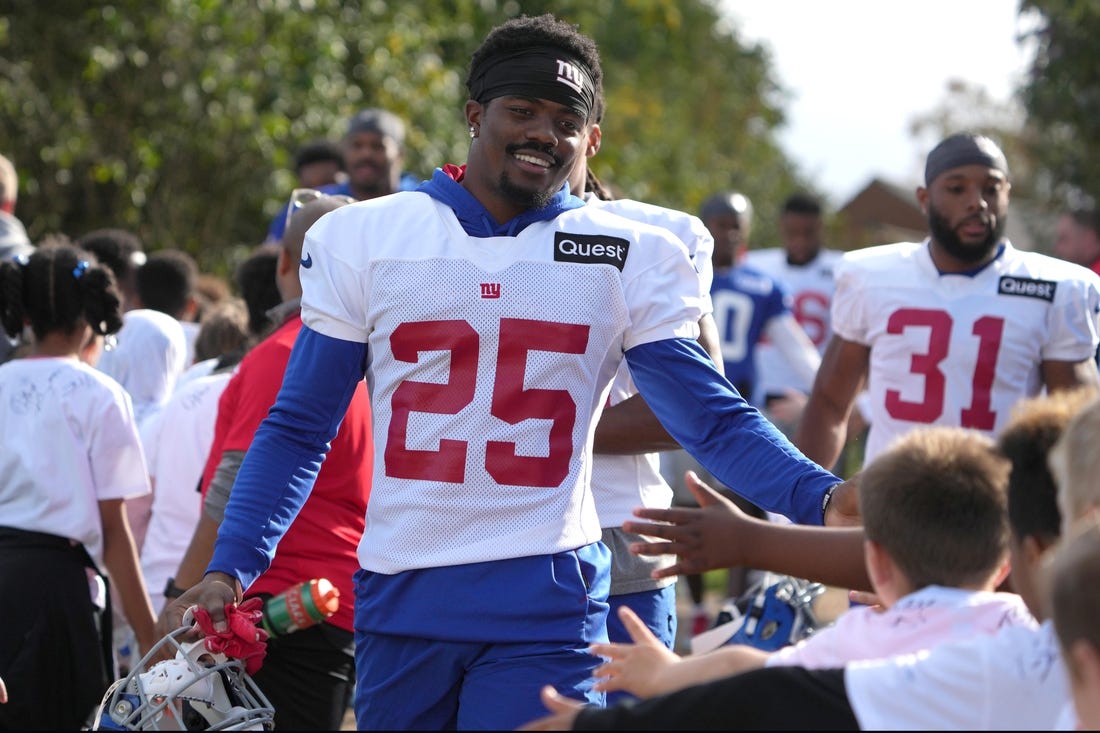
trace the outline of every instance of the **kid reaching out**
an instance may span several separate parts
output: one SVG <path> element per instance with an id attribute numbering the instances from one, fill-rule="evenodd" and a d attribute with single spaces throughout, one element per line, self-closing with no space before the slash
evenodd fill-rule
<path id="1" fill-rule="evenodd" d="M 848 611 L 833 625 L 794 645 L 770 653 L 745 645 L 728 646 L 703 655 L 681 658 L 660 644 L 627 608 L 619 613 L 635 644 L 593 644 L 591 652 L 608 660 L 595 670 L 596 690 L 624 690 L 644 699 L 764 666 L 797 665 L 812 668 L 840 667 L 849 662 L 918 651 L 946 641 L 994 632 L 1007 625 L 1036 624 L 1018 595 L 993 591 L 1008 574 L 1007 550 L 1008 534 L 1005 491 L 1010 463 L 997 454 L 991 440 L 977 433 L 956 428 L 935 427 L 911 432 L 867 467 L 861 478 L 861 511 L 864 521 L 864 553 L 868 577 L 885 610 L 858 607 Z"/>

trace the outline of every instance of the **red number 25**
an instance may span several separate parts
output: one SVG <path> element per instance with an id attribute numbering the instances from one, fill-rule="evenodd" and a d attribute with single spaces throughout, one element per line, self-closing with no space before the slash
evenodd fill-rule
<path id="1" fill-rule="evenodd" d="M 546 457 L 517 455 L 515 442 L 488 440 L 485 445 L 485 468 L 499 484 L 539 487 L 557 486 L 567 477 L 573 452 L 573 432 L 578 408 L 568 390 L 523 388 L 528 351 L 583 354 L 587 345 L 590 326 L 506 318 L 501 320 L 490 414 L 512 425 L 528 419 L 550 420 L 549 452 Z M 397 387 L 391 400 L 392 414 L 384 456 L 386 475 L 399 478 L 457 483 L 464 482 L 468 440 L 440 438 L 438 450 L 416 450 L 408 448 L 409 415 L 414 412 L 455 415 L 473 403 L 478 375 L 479 334 L 466 320 L 408 322 L 395 329 L 389 340 L 396 360 L 416 364 L 424 351 L 450 351 L 450 375 L 447 383 L 404 381 Z"/>

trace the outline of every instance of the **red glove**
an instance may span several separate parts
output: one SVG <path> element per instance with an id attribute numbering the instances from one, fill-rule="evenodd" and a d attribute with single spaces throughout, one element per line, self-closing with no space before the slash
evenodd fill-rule
<path id="1" fill-rule="evenodd" d="M 221 653 L 228 657 L 243 660 L 247 674 L 253 674 L 261 668 L 266 649 L 267 632 L 258 626 L 262 618 L 263 600 L 257 596 L 244 601 L 240 604 L 229 603 L 224 606 L 228 628 L 223 631 L 215 631 L 212 619 L 208 611 L 199 605 L 192 609 L 197 623 L 205 636 L 204 642 L 207 650 L 213 653 Z"/>

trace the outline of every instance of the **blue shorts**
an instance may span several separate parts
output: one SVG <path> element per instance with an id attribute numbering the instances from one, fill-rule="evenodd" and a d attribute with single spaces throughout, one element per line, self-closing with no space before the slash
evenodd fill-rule
<path id="1" fill-rule="evenodd" d="M 542 687 L 551 682 L 565 696 L 603 706 L 604 694 L 592 691 L 592 672 L 599 660 L 586 652 L 588 647 L 571 647 L 558 643 L 506 643 L 496 644 L 445 641 L 362 633 L 357 637 L 356 662 L 358 677 L 355 702 L 357 725 L 360 730 L 511 730 L 549 713 L 538 697 Z"/>
<path id="2" fill-rule="evenodd" d="M 600 541 L 571 551 L 455 566 L 428 568 L 386 575 L 360 570 L 356 576 L 356 714 L 360 730 L 411 729 L 512 729 L 548 714 L 538 695 L 543 686 L 550 684 L 565 696 L 602 705 L 604 694 L 593 692 L 591 674 L 599 660 L 586 651 L 593 642 L 606 641 L 607 594 L 610 583 L 610 552 Z"/>
<path id="3" fill-rule="evenodd" d="M 631 643 L 633 642 L 618 616 L 618 609 L 623 606 L 631 608 L 662 643 L 669 649 L 674 649 L 677 629 L 676 583 L 664 588 L 609 597 L 610 610 L 607 623 L 609 640 L 614 643 Z M 628 693 L 622 692 L 607 693 L 607 705 L 635 697 Z"/>
<path id="4" fill-rule="evenodd" d="M 612 596 L 608 599 L 610 607 L 607 624 L 609 640 L 613 643 L 631 643 L 632 640 L 618 617 L 618 609 L 623 606 L 631 608 L 661 642 L 669 649 L 674 649 L 677 629 L 676 585 L 672 584 L 660 589 Z"/>

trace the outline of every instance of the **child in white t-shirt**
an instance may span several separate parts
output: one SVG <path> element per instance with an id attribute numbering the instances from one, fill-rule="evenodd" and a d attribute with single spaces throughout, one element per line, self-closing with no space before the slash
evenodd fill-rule
<path id="1" fill-rule="evenodd" d="M 1096 581 L 1100 574 L 1100 515 L 1092 514 L 1078 522 L 1072 529 L 1069 537 L 1057 551 L 1051 567 L 1051 578 L 1053 622 L 1069 677 L 1079 729 L 1092 730 L 1100 729 L 1100 593 Z"/>
<path id="2" fill-rule="evenodd" d="M 8 334 L 19 333 L 28 321 L 35 335 L 29 356 L 0 365 L 0 586 L 0 676 L 7 685 L 8 701 L 0 707 L 0 729 L 79 729 L 115 674 L 103 636 L 109 633 L 104 614 L 90 595 L 87 569 L 105 569 L 143 649 L 155 644 L 154 622 L 123 505 L 124 499 L 150 491 L 130 397 L 117 382 L 80 360 L 90 343 L 121 328 L 120 301 L 112 276 L 86 252 L 65 244 L 42 247 L 25 260 L 0 262 L 0 323 Z"/>
<path id="3" fill-rule="evenodd" d="M 1005 490 L 1010 464 L 996 453 L 992 441 L 976 432 L 936 426 L 904 436 L 865 470 L 861 480 L 861 509 L 864 520 L 866 567 L 873 586 L 886 610 L 867 607 L 853 608 L 841 616 L 835 624 L 790 647 L 771 652 L 744 645 L 727 646 L 710 653 L 683 659 L 652 642 L 628 614 L 623 619 L 637 644 L 596 644 L 591 651 L 609 660 L 595 671 L 598 690 L 624 690 L 644 698 L 763 666 L 798 665 L 810 668 L 840 667 L 849 662 L 919 651 L 949 641 L 993 633 L 1007 626 L 1035 627 L 1036 623 L 1018 595 L 994 591 L 1008 574 L 1007 547 L 1008 535 Z"/>

